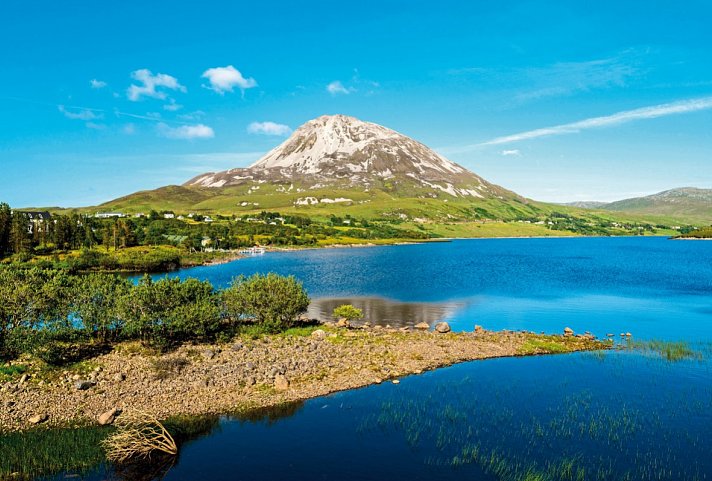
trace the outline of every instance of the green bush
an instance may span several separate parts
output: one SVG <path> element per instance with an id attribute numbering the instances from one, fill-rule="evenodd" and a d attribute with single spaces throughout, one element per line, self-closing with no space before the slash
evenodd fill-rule
<path id="1" fill-rule="evenodd" d="M 298 316 L 306 311 L 310 300 L 301 282 L 297 281 L 293 276 L 286 277 L 271 273 L 264 275 L 256 274 L 248 278 L 243 276 L 234 279 L 230 287 L 223 292 L 223 299 L 228 315 L 235 320 L 253 319 L 257 324 L 262 325 L 273 331 L 279 331 L 293 326 Z"/>
<path id="2" fill-rule="evenodd" d="M 352 305 L 341 305 L 333 310 L 333 317 L 338 319 L 339 318 L 344 318 L 349 321 L 359 320 L 363 318 L 363 310 L 356 308 Z"/>
<path id="3" fill-rule="evenodd" d="M 164 347 L 172 343 L 192 339 L 206 339 L 216 333 L 220 326 L 220 312 L 212 285 L 208 281 L 202 282 L 192 278 L 183 282 L 177 278 L 165 278 L 154 282 L 150 276 L 146 275 L 119 302 L 119 315 L 125 322 L 126 336 L 152 342 L 160 347 Z"/>

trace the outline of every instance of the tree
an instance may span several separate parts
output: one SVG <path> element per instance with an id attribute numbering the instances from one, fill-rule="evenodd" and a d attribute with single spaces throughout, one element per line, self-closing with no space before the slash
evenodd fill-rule
<path id="1" fill-rule="evenodd" d="M 250 277 L 241 276 L 234 279 L 230 287 L 223 292 L 223 300 L 227 311 L 234 321 L 252 318 L 269 329 L 277 331 L 292 326 L 298 316 L 307 310 L 310 300 L 302 284 L 292 276 L 286 277 L 273 273 L 269 273 L 265 275 L 257 274 Z"/>
<path id="2" fill-rule="evenodd" d="M 120 317 L 118 308 L 119 300 L 130 292 L 131 283 L 127 280 L 114 275 L 104 274 L 92 274 L 80 277 L 73 294 L 73 309 L 76 316 L 81 320 L 84 330 L 93 337 L 97 337 L 103 342 L 119 336 L 124 321 Z"/>
<path id="3" fill-rule="evenodd" d="M 363 310 L 356 308 L 352 305 L 347 304 L 339 306 L 333 310 L 333 318 L 343 318 L 351 322 L 363 318 Z"/>
<path id="4" fill-rule="evenodd" d="M 32 246 L 32 239 L 29 230 L 29 220 L 26 214 L 19 212 L 14 212 L 11 219 L 10 242 L 13 253 L 25 253 L 30 251 Z"/>
<path id="5" fill-rule="evenodd" d="M 178 278 L 165 278 L 155 281 L 147 274 L 127 293 L 119 300 L 119 311 L 121 318 L 125 320 L 125 331 L 128 336 L 151 342 L 163 347 L 175 342 L 190 339 L 205 339 L 216 333 L 220 323 L 220 314 L 213 287 L 209 282 L 190 279 L 183 282 Z"/>
<path id="6" fill-rule="evenodd" d="M 12 218 L 10 207 L 7 203 L 0 203 L 0 258 L 10 251 L 10 237 Z"/>

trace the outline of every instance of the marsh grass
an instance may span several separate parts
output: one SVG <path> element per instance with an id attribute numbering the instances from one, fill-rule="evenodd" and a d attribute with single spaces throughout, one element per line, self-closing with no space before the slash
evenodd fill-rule
<path id="1" fill-rule="evenodd" d="M 0 479 L 7 479 L 28 480 L 62 471 L 77 473 L 86 472 L 104 460 L 104 452 L 100 443 L 112 432 L 112 428 L 89 427 L 81 429 L 64 428 L 60 429 L 47 429 L 39 428 L 21 433 L 11 433 L 0 436 Z"/>
<path id="2" fill-rule="evenodd" d="M 645 340 L 631 340 L 626 342 L 625 348 L 638 351 L 645 353 L 658 355 L 665 360 L 673 362 L 685 360 L 703 360 L 703 352 L 693 349 L 689 343 L 684 341 Z"/>

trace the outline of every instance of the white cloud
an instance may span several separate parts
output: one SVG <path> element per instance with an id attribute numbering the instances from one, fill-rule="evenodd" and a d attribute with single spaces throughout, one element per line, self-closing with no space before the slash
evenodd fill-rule
<path id="1" fill-rule="evenodd" d="M 176 127 L 172 127 L 165 123 L 160 123 L 157 125 L 159 134 L 167 138 L 176 139 L 206 139 L 214 137 L 214 132 L 212 128 L 203 124 L 189 125 L 184 125 Z"/>
<path id="2" fill-rule="evenodd" d="M 334 96 L 341 94 L 347 95 L 355 91 L 355 89 L 351 87 L 348 88 L 343 85 L 341 81 L 335 80 L 328 84 L 326 88 L 327 92 Z"/>
<path id="3" fill-rule="evenodd" d="M 235 69 L 231 64 L 225 67 L 210 68 L 202 74 L 202 78 L 206 78 L 210 84 L 205 87 L 223 96 L 227 92 L 232 92 L 235 87 L 239 88 L 243 93 L 247 89 L 252 88 L 257 86 L 257 81 L 253 78 L 245 78 L 239 70 Z"/>
<path id="4" fill-rule="evenodd" d="M 712 96 L 657 105 L 619 112 L 611 115 L 591 118 L 575 122 L 523 132 L 511 135 L 499 137 L 490 140 L 470 147 L 493 145 L 500 145 L 525 140 L 554 135 L 577 133 L 583 130 L 619 125 L 637 120 L 650 119 L 672 115 L 712 109 Z"/>
<path id="5" fill-rule="evenodd" d="M 263 122 L 253 122 L 249 125 L 247 129 L 249 133 L 254 134 L 258 134 L 280 136 L 285 136 L 290 134 L 292 130 L 289 126 L 269 121 Z"/>
<path id="6" fill-rule="evenodd" d="M 501 153 L 502 156 L 520 156 L 521 154 L 520 150 L 518 149 L 513 149 L 509 150 L 502 150 Z"/>
<path id="7" fill-rule="evenodd" d="M 106 129 L 106 125 L 104 124 L 92 122 L 91 121 L 86 123 L 86 127 L 91 129 L 98 130 L 102 130 Z"/>
<path id="8" fill-rule="evenodd" d="M 77 120 L 89 121 L 103 118 L 103 114 L 95 112 L 93 109 L 79 108 L 74 108 L 70 107 L 68 110 L 64 105 L 58 105 L 58 110 L 63 113 L 66 117 L 70 119 Z"/>
<path id="9" fill-rule="evenodd" d="M 169 103 L 163 106 L 163 110 L 174 112 L 179 110 L 183 108 L 183 105 L 177 104 L 175 100 L 171 98 L 170 100 L 169 98 Z"/>
<path id="10" fill-rule="evenodd" d="M 166 74 L 159 73 L 155 75 L 148 69 L 141 69 L 132 72 L 131 77 L 140 83 L 139 85 L 133 84 L 127 89 L 127 96 L 130 101 L 139 101 L 143 97 L 150 97 L 163 100 L 167 98 L 167 94 L 162 90 L 157 90 L 161 88 L 186 92 L 186 88 L 180 84 L 176 78 Z"/>
<path id="11" fill-rule="evenodd" d="M 107 86 L 107 82 L 99 80 L 93 78 L 90 82 L 91 88 L 96 89 L 101 89 Z"/>
<path id="12" fill-rule="evenodd" d="M 132 135 L 136 133 L 136 128 L 135 124 L 131 123 L 127 123 L 129 124 L 124 125 L 122 129 L 122 132 L 127 135 Z"/>

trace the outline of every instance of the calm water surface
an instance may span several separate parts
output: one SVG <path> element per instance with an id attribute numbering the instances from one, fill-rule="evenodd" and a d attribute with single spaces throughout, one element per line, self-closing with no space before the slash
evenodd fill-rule
<path id="1" fill-rule="evenodd" d="M 524 329 L 559 333 L 566 325 L 580 332 L 587 330 L 599 334 L 629 332 L 640 338 L 712 340 L 712 242 L 672 241 L 665 238 L 622 238 L 530 239 L 482 239 L 413 245 L 313 250 L 271 253 L 216 266 L 187 269 L 173 275 L 210 280 L 216 286 L 225 287 L 236 275 L 272 272 L 295 276 L 303 281 L 313 300 L 310 314 L 327 319 L 336 304 L 349 303 L 362 307 L 371 321 L 387 323 L 447 320 L 457 329 L 472 329 L 476 323 L 491 329 Z"/>
<path id="2" fill-rule="evenodd" d="M 412 480 L 576 480 L 711 480 L 712 471 L 712 243 L 674 241 L 658 238 L 588 238 L 584 239 L 526 239 L 476 240 L 420 245 L 273 253 L 224 265 L 180 271 L 177 275 L 198 277 L 223 287 L 236 275 L 272 271 L 302 278 L 313 299 L 312 312 L 325 317 L 337 303 L 350 302 L 365 307 L 369 319 L 385 322 L 449 319 L 455 329 L 471 329 L 475 323 L 494 329 L 508 328 L 559 332 L 565 326 L 597 333 L 631 331 L 635 337 L 689 341 L 696 352 L 693 358 L 670 363 L 654 353 L 608 352 L 477 361 L 406 378 L 399 385 L 385 384 L 314 399 L 295 407 L 287 416 L 249 421 L 223 418 L 210 434 L 185 445 L 176 464 L 162 475 L 168 480 L 230 480 L 234 479 L 331 480 L 407 479 Z M 105 465 L 87 476 L 92 479 L 123 479 Z"/>

